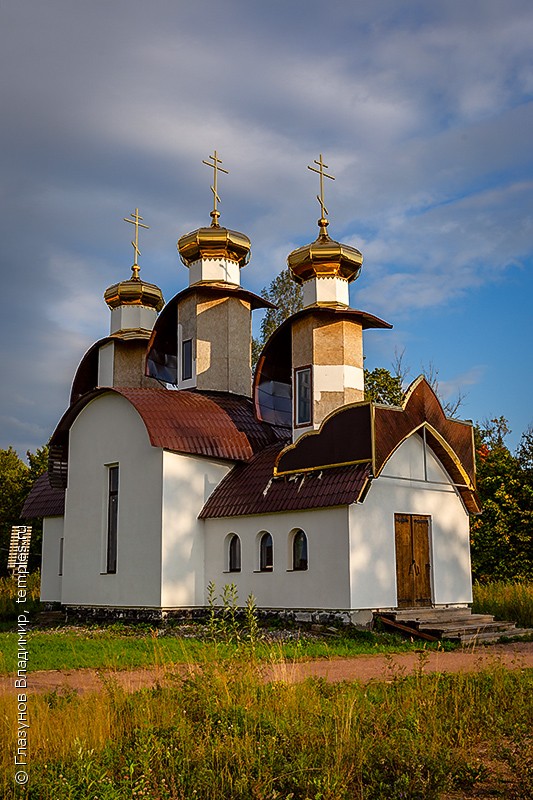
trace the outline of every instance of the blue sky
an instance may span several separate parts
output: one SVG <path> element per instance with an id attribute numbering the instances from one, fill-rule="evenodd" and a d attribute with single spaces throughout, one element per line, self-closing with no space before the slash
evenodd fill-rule
<path id="1" fill-rule="evenodd" d="M 67 404 L 74 369 L 89 345 L 109 331 L 109 312 L 102 299 L 104 288 L 130 275 L 132 230 L 121 220 L 138 206 L 150 229 L 141 237 L 141 275 L 161 286 L 167 300 L 187 284 L 187 273 L 177 258 L 176 241 L 184 233 L 209 222 L 211 174 L 201 163 L 216 147 L 231 174 L 220 179 L 222 223 L 251 237 L 253 259 L 242 275 L 243 285 L 257 292 L 281 270 L 291 249 L 316 238 L 316 180 L 306 168 L 321 152 L 337 180 L 326 185 L 331 236 L 357 246 L 364 254 L 363 272 L 352 288 L 351 304 L 392 322 L 393 331 L 368 331 L 364 344 L 368 367 L 390 366 L 399 351 L 413 378 L 431 364 L 436 368 L 444 397 L 465 394 L 461 415 L 475 421 L 505 415 L 512 430 L 511 447 L 533 421 L 531 347 L 533 220 L 533 5 L 526 0 L 408 1 L 349 2 L 214 0 L 181 1 L 97 0 L 4 0 L 0 3 L 1 199 L 2 353 L 3 377 L 0 401 L 0 448 L 13 444 L 21 454 L 46 442 Z"/>

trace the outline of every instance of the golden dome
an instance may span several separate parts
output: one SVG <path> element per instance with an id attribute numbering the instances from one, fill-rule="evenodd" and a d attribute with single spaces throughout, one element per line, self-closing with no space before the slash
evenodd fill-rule
<path id="1" fill-rule="evenodd" d="M 241 268 L 247 265 L 250 258 L 251 244 L 250 239 L 242 233 L 219 226 L 215 217 L 211 226 L 200 228 L 179 238 L 177 245 L 182 263 L 188 267 L 194 262 L 203 258 L 218 259 L 223 258 L 238 263 Z"/>
<path id="2" fill-rule="evenodd" d="M 339 277 L 351 282 L 359 276 L 363 260 L 362 254 L 355 248 L 335 241 L 330 238 L 327 232 L 328 221 L 323 216 L 318 222 L 320 230 L 318 238 L 312 243 L 305 245 L 290 253 L 287 262 L 295 280 L 300 284 L 314 277 Z"/>
<path id="3" fill-rule="evenodd" d="M 159 312 L 165 303 L 161 289 L 157 286 L 141 279 L 134 273 L 133 277 L 129 279 L 113 285 L 106 289 L 104 297 L 106 303 L 112 309 L 122 305 L 140 305 L 152 308 Z"/>

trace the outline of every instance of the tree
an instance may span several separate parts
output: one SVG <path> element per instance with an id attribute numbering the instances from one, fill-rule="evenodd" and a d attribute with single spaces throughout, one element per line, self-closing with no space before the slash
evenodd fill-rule
<path id="1" fill-rule="evenodd" d="M 365 389 L 365 399 L 374 402 L 389 405 L 396 405 L 401 406 L 405 396 L 402 386 L 402 379 L 400 375 L 394 375 L 386 368 L 378 367 L 371 371 L 364 369 Z"/>
<path id="2" fill-rule="evenodd" d="M 254 369 L 262 349 L 271 335 L 288 317 L 302 309 L 303 305 L 303 291 L 301 285 L 296 283 L 289 268 L 285 268 L 273 279 L 268 287 L 264 287 L 261 291 L 261 296 L 275 305 L 277 308 L 268 308 L 261 323 L 259 338 L 252 341 L 252 369 Z"/>
<path id="3" fill-rule="evenodd" d="M 517 579 L 527 580 L 533 578 L 533 483 L 530 465 L 531 452 L 530 445 L 532 441 L 527 432 L 523 437 L 516 456 L 511 453 L 505 443 L 505 438 L 510 432 L 507 421 L 503 416 L 485 422 L 474 430 L 477 460 L 477 485 L 483 509 L 482 514 L 471 524 L 471 547 L 473 576 L 479 580 L 500 579 L 504 580 Z"/>
<path id="4" fill-rule="evenodd" d="M 27 496 L 35 479 L 47 469 L 48 447 L 38 448 L 34 454 L 27 450 L 28 465 L 20 458 L 11 445 L 8 449 L 0 449 L 0 574 L 7 574 L 7 560 L 12 526 L 21 524 L 21 511 Z M 41 520 L 33 522 L 32 540 L 30 552 L 30 566 L 36 566 L 40 555 L 42 532 Z"/>

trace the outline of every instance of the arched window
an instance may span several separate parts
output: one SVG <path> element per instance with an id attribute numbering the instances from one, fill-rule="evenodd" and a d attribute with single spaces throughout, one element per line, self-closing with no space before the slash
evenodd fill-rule
<path id="1" fill-rule="evenodd" d="M 294 534 L 292 544 L 292 568 L 296 571 L 303 571 L 308 569 L 308 552 L 307 537 L 303 530 L 299 529 Z"/>
<path id="2" fill-rule="evenodd" d="M 241 572 L 241 543 L 239 538 L 236 534 L 232 534 L 229 541 L 228 552 L 228 566 L 229 572 Z"/>
<path id="3" fill-rule="evenodd" d="M 271 534 L 266 532 L 261 536 L 260 543 L 260 571 L 271 571 L 273 568 L 273 542 Z"/>

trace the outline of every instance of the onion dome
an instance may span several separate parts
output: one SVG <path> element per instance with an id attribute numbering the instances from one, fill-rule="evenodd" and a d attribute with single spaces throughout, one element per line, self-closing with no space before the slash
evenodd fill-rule
<path id="1" fill-rule="evenodd" d="M 350 282 L 356 279 L 359 275 L 362 267 L 363 257 L 360 251 L 355 248 L 331 239 L 327 232 L 328 220 L 323 217 L 318 221 L 320 232 L 318 238 L 313 242 L 297 249 L 290 253 L 287 260 L 288 265 L 296 282 L 300 284 L 313 278 L 323 278 L 334 277 L 341 278 Z"/>
<path id="2" fill-rule="evenodd" d="M 164 304 L 163 294 L 160 288 L 154 284 L 149 283 L 139 278 L 135 273 L 135 269 L 133 267 L 133 276 L 129 279 L 113 285 L 106 289 L 104 296 L 105 301 L 112 310 L 123 305 L 137 305 L 152 308 L 159 313 Z"/>
<path id="3" fill-rule="evenodd" d="M 225 259 L 237 263 L 241 268 L 247 265 L 250 258 L 251 244 L 250 240 L 245 234 L 218 226 L 218 212 L 210 212 L 213 219 L 211 226 L 200 228 L 179 238 L 177 245 L 180 257 L 184 265 L 188 267 L 193 263 L 202 259 Z"/>

